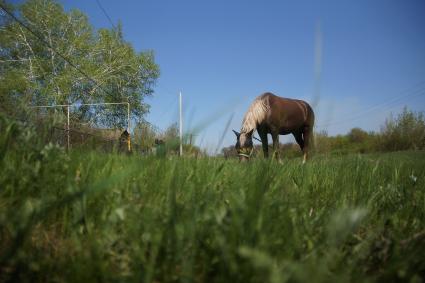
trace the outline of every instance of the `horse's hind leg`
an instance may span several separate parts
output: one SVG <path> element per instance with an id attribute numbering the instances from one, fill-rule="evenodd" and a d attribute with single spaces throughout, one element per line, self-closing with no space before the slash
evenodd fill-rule
<path id="1" fill-rule="evenodd" d="M 306 146 L 305 139 L 303 137 L 303 133 L 301 132 L 296 132 L 298 133 L 293 133 L 294 137 L 296 141 L 300 147 L 300 148 L 303 153 L 303 163 L 305 162 L 306 158 Z"/>
<path id="2" fill-rule="evenodd" d="M 305 163 L 308 157 L 308 155 L 310 144 L 312 137 L 312 127 L 306 126 L 305 128 L 304 126 L 303 136 L 304 144 L 304 148 L 303 153 L 304 151 L 303 163 Z"/>

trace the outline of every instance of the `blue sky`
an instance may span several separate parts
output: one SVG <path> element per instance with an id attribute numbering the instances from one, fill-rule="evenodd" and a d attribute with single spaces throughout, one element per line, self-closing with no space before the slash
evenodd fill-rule
<path id="1" fill-rule="evenodd" d="M 99 0 L 114 23 L 122 22 L 125 39 L 133 44 L 137 51 L 153 50 L 161 70 L 161 75 L 155 88 L 155 94 L 146 101 L 152 106 L 147 120 L 163 129 L 178 119 L 178 90 L 183 92 L 184 116 L 185 128 L 198 126 L 202 129 L 197 135 L 197 144 L 212 151 L 216 147 L 228 120 L 233 115 L 230 129 L 240 129 L 243 114 L 253 99 L 264 92 L 269 91 L 281 96 L 304 99 L 311 103 L 316 89 L 315 68 L 315 49 L 319 29 L 321 36 L 321 66 L 320 93 L 318 103 L 313 106 L 316 113 L 318 130 L 326 130 L 330 134 L 342 134 L 357 126 L 367 130 L 378 130 L 390 113 L 398 113 L 404 105 L 415 111 L 425 111 L 425 1 L 419 0 L 396 1 L 390 0 L 366 0 L 346 1 L 342 0 L 310 1 L 237 1 L 226 0 L 204 1 L 187 0 L 175 1 L 131 1 Z M 94 0 L 61 0 L 66 9 L 76 8 L 86 13 L 95 27 L 111 27 L 110 23 Z M 227 146 L 235 143 L 234 134 L 229 130 L 225 135 L 223 145 Z M 280 138 L 285 143 L 293 138 Z"/>

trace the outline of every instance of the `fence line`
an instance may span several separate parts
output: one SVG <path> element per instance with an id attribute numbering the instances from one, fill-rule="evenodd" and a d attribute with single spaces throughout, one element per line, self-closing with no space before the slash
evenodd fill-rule
<path id="1" fill-rule="evenodd" d="M 99 149 L 111 152 L 115 150 L 128 152 L 127 143 L 126 141 L 122 141 L 121 135 L 114 138 L 110 138 L 92 133 L 87 132 L 74 128 L 65 129 L 61 127 L 55 126 L 51 126 L 49 136 L 48 138 L 50 142 L 56 143 L 62 146 L 66 146 L 66 141 L 69 135 L 71 147 L 84 147 L 89 146 L 94 148 L 92 149 Z M 136 152 L 142 152 L 146 151 L 137 143 L 131 141 L 132 146 L 131 151 Z"/>
<path id="2" fill-rule="evenodd" d="M 46 143 L 51 142 L 67 148 L 68 135 L 70 139 L 71 148 L 84 148 L 97 150 L 98 149 L 107 152 L 112 152 L 117 151 L 124 152 L 128 152 L 127 143 L 123 144 L 121 140 L 122 129 L 106 129 L 90 127 L 86 125 L 72 122 L 68 130 L 67 123 L 58 123 L 54 124 L 48 121 L 43 115 L 31 118 L 27 117 L 25 118 L 7 115 L 8 118 L 15 121 L 31 125 L 35 128 L 40 138 Z M 154 153 L 158 146 L 158 144 L 149 144 L 134 142 L 134 135 L 131 140 L 132 147 L 131 152 L 139 154 L 145 154 Z M 158 128 L 148 122 L 146 123 L 151 126 L 155 133 L 155 137 L 158 137 Z M 115 137 L 108 137 L 105 135 L 113 136 Z M 85 127 L 88 131 L 84 131 Z M 82 129 L 78 127 L 84 127 Z"/>

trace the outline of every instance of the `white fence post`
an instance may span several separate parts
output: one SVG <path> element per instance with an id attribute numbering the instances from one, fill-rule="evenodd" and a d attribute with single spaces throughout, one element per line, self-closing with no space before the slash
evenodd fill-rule
<path id="1" fill-rule="evenodd" d="M 183 156 L 183 126 L 182 109 L 182 94 L 180 90 L 179 97 L 179 111 L 180 121 L 179 125 L 180 137 L 180 156 Z"/>
<path id="2" fill-rule="evenodd" d="M 71 106 L 67 105 L 67 148 L 68 152 L 70 148 L 70 107 Z"/>

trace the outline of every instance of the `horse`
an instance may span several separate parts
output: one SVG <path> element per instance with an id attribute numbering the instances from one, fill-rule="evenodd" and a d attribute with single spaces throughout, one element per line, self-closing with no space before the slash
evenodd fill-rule
<path id="1" fill-rule="evenodd" d="M 292 134 L 303 153 L 303 163 L 305 163 L 308 157 L 309 148 L 311 144 L 315 117 L 311 106 L 306 101 L 280 97 L 268 92 L 257 97 L 250 106 L 244 117 L 240 133 L 234 130 L 237 140 L 235 148 L 239 156 L 240 161 L 246 161 L 250 159 L 253 149 L 253 132 L 257 130 L 261 140 L 264 157 L 268 159 L 268 139 L 267 134 L 271 134 L 273 142 L 273 147 L 274 155 L 278 158 L 279 135 L 283 135 Z"/>

